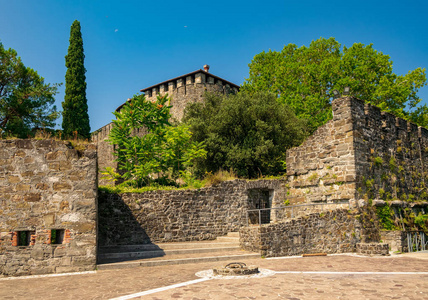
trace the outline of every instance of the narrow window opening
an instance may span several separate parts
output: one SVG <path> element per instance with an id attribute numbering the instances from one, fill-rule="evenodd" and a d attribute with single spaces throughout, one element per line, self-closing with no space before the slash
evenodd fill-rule
<path id="1" fill-rule="evenodd" d="M 33 231 L 19 231 L 17 232 L 18 236 L 18 246 L 29 246 L 31 243 L 31 236 L 35 234 L 35 232 Z"/>
<path id="2" fill-rule="evenodd" d="M 51 232 L 51 244 L 63 244 L 64 241 L 65 231 L 64 229 L 52 229 Z"/>

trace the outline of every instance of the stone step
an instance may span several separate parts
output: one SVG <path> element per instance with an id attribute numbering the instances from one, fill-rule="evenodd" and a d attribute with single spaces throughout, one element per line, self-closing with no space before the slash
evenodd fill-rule
<path id="1" fill-rule="evenodd" d="M 239 237 L 229 236 L 219 236 L 221 237 L 217 237 L 216 241 L 223 242 L 235 243 L 239 244 Z"/>
<path id="2" fill-rule="evenodd" d="M 236 251 L 230 254 L 226 254 L 219 256 L 198 256 L 192 255 L 192 257 L 187 257 L 180 255 L 171 256 L 169 259 L 149 259 L 129 261 L 124 262 L 101 264 L 97 265 L 98 270 L 118 269 L 127 268 L 156 266 L 167 265 L 187 264 L 194 263 L 214 262 L 219 261 L 238 261 L 248 259 L 260 258 L 260 254 L 242 251 L 238 252 Z"/>
<path id="3" fill-rule="evenodd" d="M 239 232 L 228 232 L 227 235 L 229 237 L 234 237 L 239 238 Z"/>
<path id="4" fill-rule="evenodd" d="M 150 251 L 163 250 L 186 249 L 212 248 L 218 248 L 238 246 L 239 243 L 234 240 L 230 242 L 208 241 L 194 242 L 174 243 L 166 243 L 150 244 L 128 245 L 102 246 L 99 249 L 99 253 L 103 254 L 106 253 L 131 252 Z"/>
<path id="5" fill-rule="evenodd" d="M 139 259 L 160 257 L 176 255 L 185 254 L 214 253 L 223 252 L 238 250 L 241 248 L 238 246 L 230 246 L 226 247 L 198 248 L 178 249 L 170 250 L 159 250 L 149 251 L 127 252 L 107 253 L 99 254 L 98 259 L 100 263 L 110 262 L 114 262 Z"/>

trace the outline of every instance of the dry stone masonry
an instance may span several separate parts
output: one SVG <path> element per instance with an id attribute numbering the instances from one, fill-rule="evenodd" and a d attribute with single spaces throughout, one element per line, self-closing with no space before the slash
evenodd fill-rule
<path id="1" fill-rule="evenodd" d="M 240 230 L 240 244 L 242 249 L 257 252 L 266 257 L 287 256 L 317 253 L 338 253 L 355 252 L 357 243 L 362 242 L 374 242 L 379 241 L 379 228 L 377 223 L 374 219 L 370 219 L 369 215 L 365 216 L 355 212 L 349 212 L 343 209 L 339 209 L 329 211 L 325 213 L 314 213 L 300 217 L 285 221 L 258 226 L 242 227 Z"/>
<path id="2" fill-rule="evenodd" d="M 80 151 L 76 150 L 67 142 L 48 140 L 17 140 L 0 140 L 0 276 L 9 275 L 9 276 L 94 270 L 96 262 L 97 179 L 96 166 L 96 149 L 94 144 L 87 145 Z"/>
<path id="3" fill-rule="evenodd" d="M 290 181 L 289 185 L 290 203 L 298 203 L 322 201 L 327 202 L 342 202 L 363 200 L 367 203 L 371 200 L 377 199 L 390 200 L 399 199 L 407 201 L 420 200 L 427 200 L 426 183 L 428 179 L 428 173 L 425 169 L 428 161 L 428 131 L 391 114 L 382 112 L 377 108 L 352 97 L 346 97 L 333 100 L 333 119 L 319 129 L 300 146 L 287 151 L 287 172 Z"/>
<path id="4" fill-rule="evenodd" d="M 354 139 L 357 193 L 356 197 L 366 199 L 380 199 L 389 201 L 399 199 L 405 201 L 428 201 L 428 193 L 426 187 L 428 180 L 428 173 L 426 169 L 428 161 L 428 130 L 387 113 L 381 112 L 379 108 L 365 104 L 361 101 L 353 100 L 352 107 L 354 122 Z"/>
<path id="5" fill-rule="evenodd" d="M 284 180 L 260 180 L 254 181 L 234 180 L 223 182 L 215 186 L 193 190 L 151 191 L 138 194 L 134 193 L 114 194 L 100 193 L 99 202 L 99 241 L 101 246 L 108 245 L 133 244 L 156 242 L 175 242 L 205 240 L 210 240 L 234 231 L 247 224 L 247 209 L 251 208 L 253 201 L 249 192 L 258 189 L 271 192 L 273 203 L 285 200 Z"/>
<path id="6" fill-rule="evenodd" d="M 299 147 L 293 148 L 287 151 L 287 174 L 289 177 L 289 200 L 291 204 L 318 202 L 347 202 L 352 199 L 355 199 L 356 175 L 354 152 L 354 132 L 352 108 L 353 99 L 349 98 L 336 99 L 332 104 L 333 110 L 333 119 L 321 127 Z"/>
<path id="7" fill-rule="evenodd" d="M 357 246 L 357 254 L 371 256 L 378 255 L 385 256 L 389 256 L 389 245 L 386 243 L 357 243 L 356 248 Z"/>
<path id="8" fill-rule="evenodd" d="M 403 231 L 393 230 L 386 231 L 385 229 L 385 231 L 381 231 L 381 240 L 389 245 L 391 251 L 394 252 L 408 252 L 407 232 Z"/>

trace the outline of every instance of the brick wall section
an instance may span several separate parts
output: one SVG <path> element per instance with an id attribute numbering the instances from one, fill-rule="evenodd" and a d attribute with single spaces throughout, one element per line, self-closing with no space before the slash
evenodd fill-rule
<path id="1" fill-rule="evenodd" d="M 97 217 L 96 154 L 95 144 L 86 145 L 84 150 L 78 152 L 67 142 L 48 140 L 0 140 L 0 276 L 6 275 L 11 276 L 91 270 L 95 269 L 96 255 L 96 221 Z M 64 230 L 64 240 L 62 244 L 50 244 L 51 229 Z M 29 246 L 18 246 L 18 235 L 19 231 L 26 231 L 31 233 Z"/>
<path id="2" fill-rule="evenodd" d="M 114 194 L 100 193 L 99 202 L 99 245 L 106 245 L 135 244 L 153 242 L 175 242 L 205 240 L 210 240 L 233 231 L 238 231 L 240 227 L 246 225 L 246 211 L 248 207 L 248 190 L 258 188 L 274 190 L 273 202 L 279 202 L 285 198 L 284 181 L 276 180 L 262 180 L 256 181 L 235 180 L 223 182 L 215 186 L 193 190 L 153 191 L 138 194 L 134 193 Z"/>
<path id="3" fill-rule="evenodd" d="M 316 213 L 281 222 L 259 226 L 242 227 L 240 230 L 240 244 L 242 249 L 257 252 L 266 257 L 289 256 L 314 253 L 339 253 L 356 252 L 356 243 L 363 242 L 378 242 L 380 237 L 378 225 L 376 221 L 372 222 L 373 210 L 365 214 L 351 213 L 343 209 L 339 209 L 321 213 Z"/>
<path id="4" fill-rule="evenodd" d="M 390 200 L 396 199 L 409 200 L 428 200 L 428 193 L 425 188 L 428 177 L 426 166 L 428 162 L 428 130 L 415 125 L 388 113 L 382 112 L 377 108 L 352 97 L 344 97 L 332 101 L 333 119 L 319 129 L 300 146 L 287 151 L 287 175 L 289 175 L 289 199 L 291 204 L 322 201 L 329 202 L 343 202 L 359 200 L 379 199 Z"/>

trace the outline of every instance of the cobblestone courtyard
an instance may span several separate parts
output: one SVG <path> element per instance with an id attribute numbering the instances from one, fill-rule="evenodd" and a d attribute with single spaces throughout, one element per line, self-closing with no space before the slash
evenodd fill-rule
<path id="1" fill-rule="evenodd" d="M 98 271 L 85 274 L 51 277 L 40 277 L 0 279 L 0 299 L 139 299 L 292 299 L 428 299 L 428 253 L 407 254 L 387 257 L 360 257 L 349 255 L 336 255 L 324 257 L 297 257 L 278 259 L 255 259 L 244 261 L 248 264 L 253 264 L 276 272 L 273 276 L 261 278 L 243 279 L 207 279 L 197 277 L 194 273 L 224 264 L 222 263 L 208 263 Z M 168 287 L 182 283 L 181 287 Z"/>

